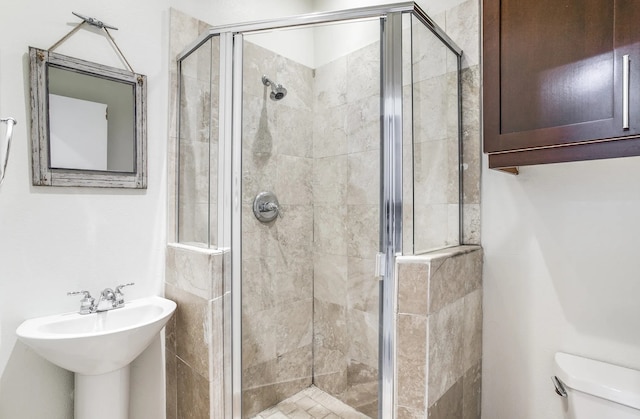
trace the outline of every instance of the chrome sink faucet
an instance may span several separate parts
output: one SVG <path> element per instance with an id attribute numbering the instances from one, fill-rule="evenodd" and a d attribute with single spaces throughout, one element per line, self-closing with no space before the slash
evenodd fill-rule
<path id="1" fill-rule="evenodd" d="M 125 305 L 124 297 L 124 293 L 121 292 L 123 287 L 134 285 L 134 283 L 120 284 L 114 290 L 110 288 L 105 288 L 101 293 L 97 303 L 96 303 L 94 298 L 91 296 L 89 291 L 82 291 L 68 292 L 67 295 L 78 295 L 82 293 L 83 297 L 80 302 L 81 306 L 78 314 L 88 314 L 106 311 L 122 307 Z"/>
<path id="2" fill-rule="evenodd" d="M 96 306 L 96 312 L 99 312 L 111 310 L 117 308 L 116 303 L 115 292 L 110 288 L 105 288 L 101 293 Z"/>

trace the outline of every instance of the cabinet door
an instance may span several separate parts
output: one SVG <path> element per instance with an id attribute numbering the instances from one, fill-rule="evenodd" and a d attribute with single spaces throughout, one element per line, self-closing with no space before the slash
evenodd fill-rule
<path id="1" fill-rule="evenodd" d="M 633 29 L 640 21 L 640 0 L 484 0 L 484 96 L 485 152 L 499 152 L 561 146 L 590 141 L 640 135 L 640 31 Z M 627 54 L 630 60 L 629 128 L 623 127 L 623 58 Z"/>

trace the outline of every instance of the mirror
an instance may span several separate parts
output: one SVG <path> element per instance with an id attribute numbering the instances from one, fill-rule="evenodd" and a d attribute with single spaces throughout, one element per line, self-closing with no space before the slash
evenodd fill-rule
<path id="1" fill-rule="evenodd" d="M 30 47 L 31 89 L 31 122 L 33 178 L 33 185 L 133 188 L 146 188 L 146 76 L 128 71 L 90 62 L 35 48 Z"/>

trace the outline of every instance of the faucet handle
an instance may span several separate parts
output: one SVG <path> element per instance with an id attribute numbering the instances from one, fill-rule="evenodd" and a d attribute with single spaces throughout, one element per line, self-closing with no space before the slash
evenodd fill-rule
<path id="1" fill-rule="evenodd" d="M 95 299 L 91 296 L 89 291 L 83 291 L 75 291 L 66 293 L 69 296 L 78 295 L 82 294 L 83 296 L 80 302 L 80 309 L 79 314 L 88 314 L 92 313 L 92 312 L 95 307 L 94 302 L 95 304 Z"/>
<path id="2" fill-rule="evenodd" d="M 84 290 L 82 291 L 77 291 L 67 292 L 67 296 L 70 296 L 83 294 L 84 296 L 84 298 L 92 298 L 89 291 L 84 291 Z"/>
<path id="3" fill-rule="evenodd" d="M 135 285 L 135 283 L 133 282 L 129 283 L 119 285 L 115 288 L 115 292 L 116 294 L 119 293 L 124 295 L 121 291 L 122 288 L 129 286 Z"/>
<path id="4" fill-rule="evenodd" d="M 135 283 L 131 282 L 132 283 L 123 284 L 119 285 L 116 287 L 114 292 L 116 301 L 116 307 L 120 307 L 124 305 L 125 301 L 124 300 L 124 294 L 121 290 L 125 287 L 135 285 Z"/>

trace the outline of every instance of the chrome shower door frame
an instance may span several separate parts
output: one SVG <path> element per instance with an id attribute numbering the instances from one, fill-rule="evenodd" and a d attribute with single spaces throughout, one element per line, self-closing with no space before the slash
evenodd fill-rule
<path id="1" fill-rule="evenodd" d="M 225 419 L 238 419 L 242 417 L 242 194 L 242 111 L 243 35 L 253 32 L 375 18 L 380 18 L 380 129 L 381 153 L 380 160 L 380 231 L 378 267 L 380 274 L 379 391 L 379 418 L 394 419 L 395 379 L 395 320 L 397 287 L 395 273 L 395 258 L 402 253 L 402 149 L 403 139 L 402 88 L 402 15 L 412 13 L 459 57 L 462 52 L 441 29 L 412 1 L 382 6 L 367 7 L 335 12 L 315 13 L 283 19 L 224 26 L 210 29 L 196 40 L 178 57 L 179 61 L 193 52 L 213 36 L 220 36 L 220 85 L 219 108 L 220 133 L 219 154 L 219 209 L 223 222 L 218 225 L 220 246 L 231 250 L 231 275 L 225 274 L 224 287 L 225 296 L 224 317 L 225 326 L 224 347 Z"/>
<path id="2" fill-rule="evenodd" d="M 231 387 L 231 410 L 229 418 L 242 419 L 242 94 L 243 82 L 242 78 L 243 62 L 243 33 L 232 34 L 233 56 L 231 65 L 232 69 L 232 84 L 233 88 L 232 111 L 231 156 L 232 163 L 230 168 L 232 181 L 231 220 L 232 229 L 231 246 L 231 296 L 232 304 L 231 311 L 232 357 L 232 371 L 231 386 L 227 386 L 224 392 L 228 392 Z"/>
<path id="3" fill-rule="evenodd" d="M 378 410 L 380 418 L 394 418 L 395 378 L 395 350 L 396 332 L 395 328 L 396 296 L 395 257 L 402 254 L 402 147 L 403 143 L 402 130 L 403 121 L 402 104 L 402 13 L 390 13 L 381 22 L 381 136 L 380 220 L 380 260 L 383 266 L 378 267 L 381 277 L 380 298 L 379 371 L 379 387 Z"/>

